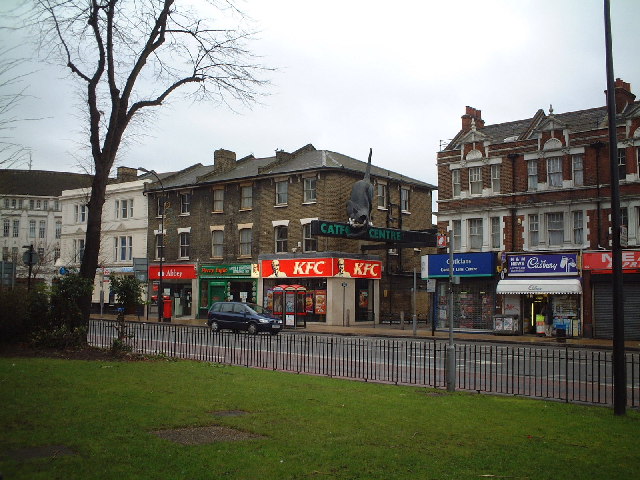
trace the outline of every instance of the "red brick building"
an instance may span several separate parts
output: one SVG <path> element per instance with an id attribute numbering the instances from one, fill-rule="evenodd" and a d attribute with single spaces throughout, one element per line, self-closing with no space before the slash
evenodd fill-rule
<path id="1" fill-rule="evenodd" d="M 492 329 L 488 313 L 518 315 L 525 333 L 543 333 L 541 310 L 547 305 L 552 311 L 549 321 L 570 335 L 610 337 L 612 333 L 610 274 L 606 261 L 611 245 L 611 177 L 606 106 L 573 112 L 561 113 L 539 110 L 530 118 L 486 126 L 480 110 L 466 106 L 460 130 L 444 149 L 437 154 L 439 199 L 438 204 L 438 228 L 442 231 L 453 230 L 455 252 L 493 255 L 496 271 L 477 277 L 460 274 L 461 282 L 453 292 L 460 297 L 453 317 L 465 319 L 465 302 L 471 305 L 467 310 L 476 317 L 466 327 Z M 640 279 L 636 273 L 635 249 L 640 247 L 640 105 L 627 82 L 616 79 L 617 158 L 613 159 L 620 172 L 621 222 L 627 229 L 625 276 L 625 328 L 627 338 L 640 338 Z M 440 295 L 440 319 L 446 318 L 444 300 Z M 437 292 L 446 292 L 442 285 Z"/>

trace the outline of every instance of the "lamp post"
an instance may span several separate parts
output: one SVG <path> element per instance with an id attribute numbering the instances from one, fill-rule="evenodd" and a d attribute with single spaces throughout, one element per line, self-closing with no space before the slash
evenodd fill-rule
<path id="1" fill-rule="evenodd" d="M 158 322 L 162 322 L 163 318 L 163 268 L 164 246 L 164 228 L 165 206 L 165 191 L 164 186 L 160 178 L 154 170 L 148 170 L 142 167 L 138 167 L 138 170 L 152 175 L 157 179 L 160 185 L 162 193 L 162 197 L 158 203 L 158 206 L 162 205 L 160 231 L 160 241 L 158 247 L 160 255 L 159 256 L 159 280 L 157 301 L 158 311 Z"/>

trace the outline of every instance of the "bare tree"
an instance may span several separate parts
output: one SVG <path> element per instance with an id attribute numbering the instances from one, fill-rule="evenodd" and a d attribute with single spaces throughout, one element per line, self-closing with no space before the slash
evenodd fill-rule
<path id="1" fill-rule="evenodd" d="M 244 19 L 241 12 L 228 0 L 211 0 L 197 2 L 198 8 L 187 5 L 187 0 L 32 0 L 35 5 L 28 23 L 39 31 L 40 48 L 49 58 L 56 53 L 75 78 L 84 85 L 88 119 L 88 140 L 95 169 L 88 210 L 85 252 L 80 272 L 81 276 L 93 281 L 98 263 L 101 231 L 101 219 L 108 177 L 128 128 L 146 110 L 161 106 L 178 90 L 197 99 L 228 105 L 234 100 L 249 105 L 255 102 L 266 80 L 259 78 L 268 69 L 260 65 L 245 45 L 252 35 L 239 27 Z M 89 297 L 83 307 L 84 316 L 88 320 L 90 301 Z M 234 18 L 233 27 L 227 26 L 229 14 Z"/>

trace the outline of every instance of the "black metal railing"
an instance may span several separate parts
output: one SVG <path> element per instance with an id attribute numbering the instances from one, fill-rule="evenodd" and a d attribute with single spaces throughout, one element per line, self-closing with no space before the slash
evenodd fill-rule
<path id="1" fill-rule="evenodd" d="M 285 332 L 276 336 L 239 334 L 214 332 L 203 326 L 190 326 L 156 323 L 126 322 L 127 342 L 134 352 L 234 365 L 376 382 L 439 388 L 446 387 L 445 359 L 447 342 L 442 339 L 406 339 L 302 334 Z M 456 347 L 456 388 L 463 390 L 551 399 L 568 402 L 613 405 L 612 351 L 565 346 L 523 346 L 507 344 L 458 343 Z M 640 407 L 640 352 L 626 352 L 627 404 L 632 407 Z M 89 345 L 108 349 L 117 335 L 116 322 L 107 320 L 91 320 L 88 336 Z"/>

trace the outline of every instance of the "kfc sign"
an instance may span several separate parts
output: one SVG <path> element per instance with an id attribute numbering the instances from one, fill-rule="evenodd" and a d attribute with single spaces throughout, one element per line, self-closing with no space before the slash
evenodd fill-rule
<path id="1" fill-rule="evenodd" d="M 325 277 L 342 277 L 365 278 L 377 279 L 381 278 L 382 265 L 380 261 L 364 260 L 359 260 L 347 258 L 317 258 L 315 259 L 283 259 L 263 260 L 261 264 L 261 270 L 263 278 L 276 278 Z"/>

